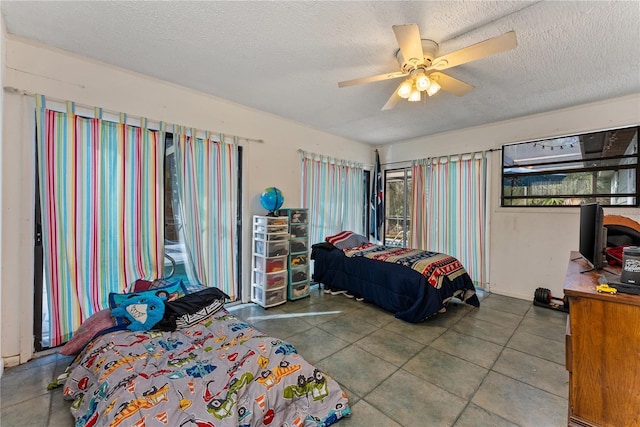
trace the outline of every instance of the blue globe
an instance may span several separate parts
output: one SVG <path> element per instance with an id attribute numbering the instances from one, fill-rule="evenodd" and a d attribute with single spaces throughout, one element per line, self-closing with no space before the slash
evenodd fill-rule
<path id="1" fill-rule="evenodd" d="M 269 187 L 264 190 L 260 197 L 260 202 L 263 208 L 269 211 L 271 215 L 283 205 L 284 199 L 282 192 L 278 188 L 274 187 Z"/>

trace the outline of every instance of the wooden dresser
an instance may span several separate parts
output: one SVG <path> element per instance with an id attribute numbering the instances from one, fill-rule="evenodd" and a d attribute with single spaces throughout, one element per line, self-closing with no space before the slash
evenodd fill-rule
<path id="1" fill-rule="evenodd" d="M 590 268 L 578 252 L 572 252 L 564 285 L 564 293 L 569 299 L 570 314 L 567 320 L 566 351 L 566 367 L 569 372 L 569 401 L 568 426 L 612 426 L 619 427 L 640 426 L 640 295 L 635 295 L 619 293 L 615 295 L 599 293 L 595 290 L 599 276 L 617 277 L 608 273 L 596 272 L 580 273 Z"/>

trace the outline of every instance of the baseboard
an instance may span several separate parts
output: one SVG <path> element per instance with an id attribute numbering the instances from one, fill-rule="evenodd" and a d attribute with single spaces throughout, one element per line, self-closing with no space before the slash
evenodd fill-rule
<path id="1" fill-rule="evenodd" d="M 510 297 L 526 300 L 530 300 L 534 297 L 530 295 L 528 296 L 517 293 L 507 291 L 509 290 L 499 289 L 493 288 L 490 293 L 490 294 L 494 294 L 499 295 Z"/>
<path id="2" fill-rule="evenodd" d="M 2 360 L 3 367 L 9 367 L 18 366 L 20 363 L 20 357 L 21 356 L 17 355 L 16 356 L 12 356 L 3 358 L 0 358 L 1 362 Z"/>

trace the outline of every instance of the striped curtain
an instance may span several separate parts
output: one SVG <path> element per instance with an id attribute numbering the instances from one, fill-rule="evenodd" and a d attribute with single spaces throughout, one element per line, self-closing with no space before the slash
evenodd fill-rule
<path id="1" fill-rule="evenodd" d="M 311 243 L 323 242 L 325 237 L 344 230 L 353 231 L 365 235 L 363 218 L 365 201 L 364 172 L 362 164 L 328 157 L 302 151 L 302 206 L 309 209 L 309 235 Z"/>
<path id="2" fill-rule="evenodd" d="M 85 319 L 95 312 L 108 306 L 109 292 L 120 292 L 138 278 L 156 278 L 162 276 L 163 262 L 163 188 L 157 184 L 162 182 L 163 143 L 158 132 L 138 127 L 75 115 L 71 109 L 66 113 L 44 109 L 43 99 L 38 96 L 37 127 L 37 152 L 41 201 L 45 284 L 47 288 L 51 343 L 52 347 L 66 342 Z"/>
<path id="3" fill-rule="evenodd" d="M 428 179 L 429 167 L 427 159 L 421 159 L 412 161 L 412 187 L 410 217 L 410 240 L 409 244 L 411 248 L 429 249 L 429 245 L 427 241 L 427 232 L 428 228 L 427 219 L 428 211 L 427 196 Z"/>
<path id="4" fill-rule="evenodd" d="M 183 229 L 183 235 L 193 270 L 188 272 L 190 283 L 198 283 L 219 288 L 235 300 L 238 296 L 236 275 L 237 261 L 237 233 L 236 228 L 238 189 L 238 143 L 216 142 L 209 137 L 199 138 L 188 135 L 182 130 L 174 135 L 176 151 L 176 164 Z"/>
<path id="5" fill-rule="evenodd" d="M 411 242 L 412 247 L 446 253 L 458 258 L 463 264 L 478 287 L 485 288 L 487 281 L 486 234 L 486 158 L 483 152 L 469 155 L 463 155 L 417 160 L 412 165 L 413 188 L 412 193 Z"/>

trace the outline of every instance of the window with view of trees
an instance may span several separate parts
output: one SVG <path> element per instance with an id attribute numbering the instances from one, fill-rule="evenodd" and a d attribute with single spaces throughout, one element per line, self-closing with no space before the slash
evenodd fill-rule
<path id="1" fill-rule="evenodd" d="M 392 246 L 407 247 L 409 242 L 411 194 L 411 168 L 385 170 L 385 229 L 384 238 L 385 245 Z"/>
<path id="2" fill-rule="evenodd" d="M 638 206 L 638 127 L 625 128 L 507 145 L 502 146 L 503 163 L 502 174 L 502 207 L 524 207 L 574 206 L 590 202 L 597 202 L 604 206 Z"/>

